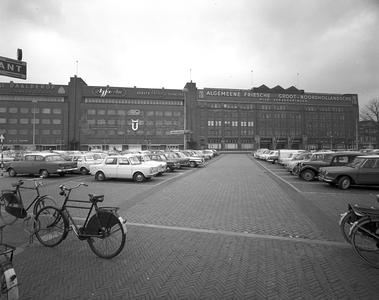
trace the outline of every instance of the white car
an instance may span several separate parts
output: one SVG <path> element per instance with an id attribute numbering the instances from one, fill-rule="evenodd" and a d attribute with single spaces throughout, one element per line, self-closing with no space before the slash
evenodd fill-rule
<path id="1" fill-rule="evenodd" d="M 134 156 L 109 156 L 103 160 L 100 164 L 90 165 L 90 173 L 95 176 L 95 180 L 102 181 L 108 178 L 115 178 L 132 179 L 137 182 L 142 182 L 155 176 L 158 174 L 158 167 L 150 166 L 140 162 L 138 158 Z"/>
<path id="2" fill-rule="evenodd" d="M 90 173 L 90 165 L 96 164 L 100 164 L 101 162 L 101 160 L 96 160 L 92 158 L 92 157 L 85 154 L 82 154 L 78 155 L 70 155 L 65 158 L 68 159 L 77 163 L 77 168 L 78 168 L 76 172 L 82 174 L 82 175 L 86 175 Z"/>
<path id="3" fill-rule="evenodd" d="M 167 167 L 167 163 L 163 161 L 158 161 L 160 162 L 151 159 L 151 157 L 147 154 L 141 154 L 137 153 L 135 154 L 126 154 L 123 156 L 133 156 L 137 157 L 140 161 L 141 163 L 145 163 L 147 165 L 155 167 L 158 167 L 158 174 L 156 175 L 161 175 L 165 172 L 166 172 Z"/>

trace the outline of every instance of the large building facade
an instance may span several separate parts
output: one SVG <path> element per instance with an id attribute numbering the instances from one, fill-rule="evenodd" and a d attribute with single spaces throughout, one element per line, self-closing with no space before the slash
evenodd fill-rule
<path id="1" fill-rule="evenodd" d="M 161 89 L 129 87 L 89 86 L 82 79 L 75 76 L 71 78 L 68 85 L 20 83 L 0 83 L 0 134 L 4 136 L 3 146 L 12 149 L 33 149 L 92 150 L 96 149 L 109 150 L 139 150 L 152 149 L 177 150 L 185 148 L 196 149 L 213 148 L 224 151 L 245 151 L 259 148 L 326 149 L 339 149 L 356 148 L 359 111 L 357 94 L 339 94 L 307 93 L 294 87 L 287 89 L 278 86 L 271 89 L 265 86 L 245 90 L 214 88 L 197 89 L 195 82 L 188 82 L 183 89 Z"/>

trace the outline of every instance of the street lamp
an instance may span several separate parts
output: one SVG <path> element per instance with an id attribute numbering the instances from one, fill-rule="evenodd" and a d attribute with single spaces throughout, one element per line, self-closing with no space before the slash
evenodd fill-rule
<path id="1" fill-rule="evenodd" d="M 36 118 L 36 107 L 35 109 L 37 101 L 36 100 L 32 100 L 33 106 L 33 150 L 35 150 L 35 134 Z"/>
<path id="2" fill-rule="evenodd" d="M 187 139 L 186 138 L 186 121 L 187 123 L 186 116 L 187 112 L 186 110 L 187 100 L 186 96 L 187 96 L 188 89 L 186 88 L 185 87 L 182 91 L 184 92 L 184 104 L 183 121 L 184 122 L 183 129 L 184 130 L 183 137 L 183 150 L 186 150 Z"/>
<path id="3" fill-rule="evenodd" d="M 332 141 L 333 137 L 331 134 L 330 139 L 331 137 L 330 144 L 330 148 L 333 149 L 333 139 Z"/>

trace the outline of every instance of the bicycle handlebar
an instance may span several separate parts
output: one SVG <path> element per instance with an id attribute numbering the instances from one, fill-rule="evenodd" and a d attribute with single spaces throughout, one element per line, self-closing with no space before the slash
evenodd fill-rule
<path id="1" fill-rule="evenodd" d="M 34 181 L 35 185 L 36 188 L 44 183 L 38 180 L 42 180 L 45 177 L 41 176 L 37 178 L 27 179 L 21 179 L 17 182 L 12 184 L 12 186 L 16 187 L 19 186 L 24 185 L 22 184 L 26 181 Z M 37 182 L 38 181 L 38 184 Z"/>
<path id="2" fill-rule="evenodd" d="M 78 185 L 70 188 L 68 188 L 64 185 L 60 185 L 60 187 L 58 187 L 62 190 L 60 191 L 70 191 L 70 190 L 78 188 L 83 185 L 84 186 L 88 187 L 88 185 L 84 183 L 79 183 Z"/>

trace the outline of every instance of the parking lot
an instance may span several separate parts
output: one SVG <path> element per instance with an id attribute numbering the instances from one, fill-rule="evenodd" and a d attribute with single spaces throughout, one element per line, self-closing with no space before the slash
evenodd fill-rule
<path id="1" fill-rule="evenodd" d="M 137 183 L 131 180 L 112 180 L 97 182 L 93 177 L 76 174 L 44 179 L 43 192 L 59 199 L 59 185 L 64 184 L 68 186 L 83 182 L 88 183 L 88 188 L 81 188 L 75 195 L 85 200 L 88 193 L 105 194 L 104 206 L 120 206 L 120 214 L 128 220 L 127 244 L 121 254 L 110 260 L 100 259 L 93 254 L 86 243 L 78 240 L 72 234 L 57 247 L 47 248 L 34 241 L 30 246 L 20 220 L 13 226 L 4 228 L 4 241 L 17 246 L 18 251 L 14 258 L 14 263 L 19 280 L 22 299 L 266 299 L 375 299 L 378 290 L 377 271 L 360 260 L 349 245 L 345 243 L 338 227 L 339 214 L 345 211 L 349 202 L 362 202 L 375 204 L 375 195 L 379 190 L 375 188 L 353 188 L 343 191 L 320 182 L 305 182 L 286 172 L 278 165 L 261 163 L 248 154 L 227 154 L 211 160 L 200 168 L 187 168 L 163 175 L 142 183 Z M 1 189 L 10 188 L 10 183 L 25 177 L 10 178 L 6 174 L 0 179 Z"/>

